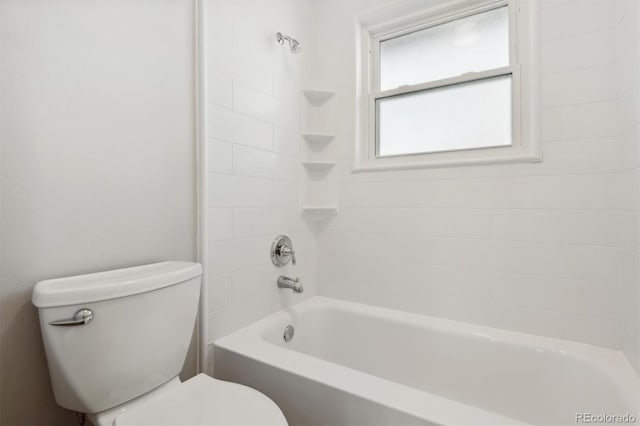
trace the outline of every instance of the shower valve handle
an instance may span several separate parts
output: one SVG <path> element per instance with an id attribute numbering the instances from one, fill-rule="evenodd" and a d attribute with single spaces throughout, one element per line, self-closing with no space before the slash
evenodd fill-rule
<path id="1" fill-rule="evenodd" d="M 292 244 L 291 240 L 288 236 L 284 235 L 279 235 L 273 240 L 271 247 L 271 258 L 274 265 L 279 266 L 284 266 L 291 260 L 293 265 L 297 264 L 296 263 L 295 251 Z"/>
<path id="2" fill-rule="evenodd" d="M 285 256 L 291 256 L 291 258 L 293 265 L 297 265 L 296 264 L 295 250 L 290 247 L 286 246 L 281 246 L 280 251 L 281 254 Z"/>

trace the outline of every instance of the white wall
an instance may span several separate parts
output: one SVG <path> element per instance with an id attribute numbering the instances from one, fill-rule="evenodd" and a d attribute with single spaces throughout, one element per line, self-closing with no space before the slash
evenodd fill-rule
<path id="1" fill-rule="evenodd" d="M 0 117 L 2 205 L 2 267 L 0 293 L 0 351 L 1 425 L 76 424 L 73 414 L 56 406 L 51 392 L 36 312 L 30 301 L 32 286 L 41 279 L 115 268 L 169 259 L 193 260 L 195 256 L 195 184 L 193 116 L 192 1 L 159 2 L 150 0 L 132 2 L 91 0 L 9 0 L 0 2 Z"/>
<path id="2" fill-rule="evenodd" d="M 310 0 L 256 0 L 252 1 L 210 0 L 206 3 L 207 10 L 208 108 L 209 192 L 208 196 L 209 258 L 208 290 L 209 294 L 209 342 L 213 341 L 281 308 L 315 295 L 317 259 L 313 225 L 304 221 L 300 212 L 300 196 L 302 173 L 300 161 L 300 114 L 301 90 L 314 49 L 313 18 Z M 270 244 L 278 234 L 289 234 L 297 253 L 298 264 L 277 268 L 270 262 Z M 303 295 L 295 295 L 289 290 L 278 290 L 275 279 L 281 274 L 301 278 L 305 289 Z M 291 35 L 302 43 L 302 52 L 293 56 L 287 46 L 277 45 L 275 35 L 278 31 Z"/>
<path id="3" fill-rule="evenodd" d="M 319 42 L 315 79 L 318 86 L 337 90 L 336 100 L 343 119 L 336 140 L 340 154 L 340 213 L 320 230 L 319 241 L 319 293 L 329 296 L 537 334 L 559 337 L 615 348 L 623 347 L 623 323 L 633 323 L 620 309 L 630 290 L 618 272 L 629 263 L 620 250 L 627 242 L 628 211 L 637 211 L 637 193 L 633 193 L 632 182 L 637 179 L 637 170 L 623 173 L 629 150 L 627 138 L 619 138 L 620 93 L 616 84 L 618 68 L 615 45 L 621 19 L 616 3 L 597 0 L 567 1 L 535 1 L 540 11 L 540 34 L 537 42 L 541 55 L 542 135 L 544 159 L 543 163 L 363 173 L 351 173 L 354 138 L 354 95 L 355 91 L 354 16 L 396 2 L 389 0 L 317 1 Z"/>

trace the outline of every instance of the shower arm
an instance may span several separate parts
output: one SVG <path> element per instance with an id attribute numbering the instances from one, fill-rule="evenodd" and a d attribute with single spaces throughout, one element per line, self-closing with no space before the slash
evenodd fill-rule
<path id="1" fill-rule="evenodd" d="M 287 35 L 283 35 L 282 33 L 278 32 L 276 35 L 276 39 L 279 44 L 282 45 L 283 45 L 285 41 L 289 42 L 290 44 L 291 40 L 291 37 Z"/>

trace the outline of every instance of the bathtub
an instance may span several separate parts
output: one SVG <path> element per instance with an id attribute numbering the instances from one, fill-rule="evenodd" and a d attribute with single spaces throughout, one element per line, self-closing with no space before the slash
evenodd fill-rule
<path id="1" fill-rule="evenodd" d="M 609 423 L 639 423 L 638 414 L 640 382 L 629 364 L 620 352 L 568 341 L 525 334 L 320 297 L 316 297 L 288 309 L 278 312 L 233 334 L 217 340 L 214 345 L 214 372 L 216 377 L 248 385 L 265 393 L 281 407 L 290 425 L 513 425 L 517 424 L 572 425 L 587 422 L 588 416 L 607 416 Z M 283 338 L 283 331 L 288 324 L 296 329 L 293 338 L 287 342 Z"/>

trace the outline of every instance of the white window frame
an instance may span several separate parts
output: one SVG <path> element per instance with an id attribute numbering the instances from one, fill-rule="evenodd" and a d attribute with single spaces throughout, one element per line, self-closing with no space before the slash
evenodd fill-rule
<path id="1" fill-rule="evenodd" d="M 532 44 L 535 21 L 533 0 L 460 0 L 455 2 L 443 0 L 441 6 L 425 10 L 388 10 L 359 18 L 357 24 L 357 42 L 359 46 L 357 82 L 357 123 L 354 171 L 424 168 L 463 165 L 508 163 L 517 162 L 536 162 L 541 160 L 541 152 L 537 134 L 538 125 L 537 66 L 537 56 Z M 508 146 L 461 149 L 457 150 L 384 156 L 377 156 L 377 133 L 378 121 L 376 103 L 379 99 L 507 75 L 512 76 L 512 145 Z M 380 43 L 386 40 L 494 9 L 507 6 L 509 19 L 509 66 L 480 72 L 476 72 L 429 82 L 380 91 L 379 77 Z"/>

